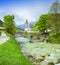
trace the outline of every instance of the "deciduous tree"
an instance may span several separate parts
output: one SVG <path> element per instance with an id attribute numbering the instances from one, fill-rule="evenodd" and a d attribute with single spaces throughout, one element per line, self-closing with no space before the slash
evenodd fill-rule
<path id="1" fill-rule="evenodd" d="M 48 27 L 47 22 L 48 22 L 47 18 L 48 14 L 43 14 L 45 15 L 41 15 L 38 20 L 35 26 L 33 26 L 33 28 L 38 30 L 42 32 L 43 34 L 45 31 L 45 29 L 46 31 Z"/>
<path id="2" fill-rule="evenodd" d="M 59 1 L 56 0 L 51 6 L 49 12 L 49 18 L 50 20 L 49 21 L 51 26 L 51 30 L 57 34 L 58 32 L 59 34 L 60 28 L 60 5 Z"/>
<path id="3" fill-rule="evenodd" d="M 5 27 L 7 32 L 11 34 L 14 34 L 15 30 L 14 20 L 14 16 L 12 15 L 7 15 L 5 16 L 4 17 L 4 27 Z"/>

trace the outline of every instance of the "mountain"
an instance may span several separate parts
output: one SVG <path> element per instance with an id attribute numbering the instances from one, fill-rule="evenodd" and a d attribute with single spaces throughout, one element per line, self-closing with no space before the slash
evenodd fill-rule
<path id="1" fill-rule="evenodd" d="M 16 27 L 23 30 L 25 26 L 23 25 L 25 24 L 20 24 L 22 25 L 16 25 Z"/>
<path id="2" fill-rule="evenodd" d="M 16 27 L 20 29 L 24 29 L 25 28 L 25 24 L 20 24 L 22 25 L 16 25 Z M 37 23 L 35 22 L 30 22 L 29 25 L 31 27 Z"/>
<path id="3" fill-rule="evenodd" d="M 30 27 L 31 27 L 37 23 L 35 22 L 31 22 L 29 23 Z"/>

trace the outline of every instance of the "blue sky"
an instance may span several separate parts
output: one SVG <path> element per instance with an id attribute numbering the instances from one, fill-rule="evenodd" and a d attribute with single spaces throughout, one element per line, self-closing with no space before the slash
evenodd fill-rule
<path id="1" fill-rule="evenodd" d="M 25 21 L 27 18 L 29 22 L 31 22 L 36 21 L 39 17 L 40 15 L 48 13 L 49 9 L 51 5 L 55 0 L 0 0 L 0 19 L 4 20 L 3 19 L 3 16 L 6 15 L 11 14 L 15 15 L 15 23 L 18 25 L 25 23 Z"/>

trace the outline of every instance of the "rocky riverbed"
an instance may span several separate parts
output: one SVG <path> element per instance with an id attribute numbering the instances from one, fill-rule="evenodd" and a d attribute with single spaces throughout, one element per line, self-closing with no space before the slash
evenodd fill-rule
<path id="1" fill-rule="evenodd" d="M 49 44 L 45 43 L 41 42 L 42 43 L 29 43 L 21 44 L 21 48 L 24 55 L 31 60 L 31 62 L 35 65 L 48 65 L 49 62 L 50 65 L 55 64 L 53 65 L 58 65 L 56 64 L 60 65 L 60 48 L 59 44 L 53 44 L 47 43 Z M 51 63 L 52 64 L 50 64 L 50 63 Z"/>
<path id="2" fill-rule="evenodd" d="M 16 40 L 21 41 L 19 42 L 22 44 L 19 45 L 21 45 L 21 49 L 23 54 L 28 58 L 30 59 L 30 60 L 33 64 L 34 65 L 60 65 L 60 44 L 52 44 L 44 42 L 36 42 L 30 43 L 28 39 L 23 38 L 19 38 Z M 24 43 L 22 43 L 21 42 L 23 41 Z M 24 42 L 24 41 L 25 39 L 25 42 Z"/>

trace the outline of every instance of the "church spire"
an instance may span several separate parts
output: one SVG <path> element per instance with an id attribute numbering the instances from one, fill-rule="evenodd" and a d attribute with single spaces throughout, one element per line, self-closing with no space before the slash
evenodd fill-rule
<path id="1" fill-rule="evenodd" d="M 28 23 L 28 19 L 26 19 L 26 23 Z"/>
<path id="2" fill-rule="evenodd" d="M 26 19 L 25 26 L 25 31 L 30 31 L 31 29 L 28 22 L 28 19 Z"/>

